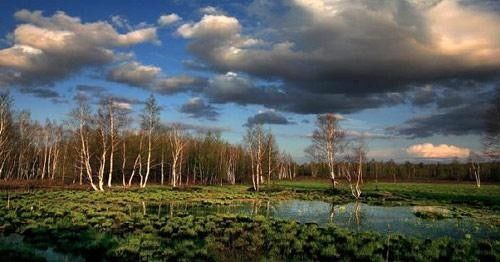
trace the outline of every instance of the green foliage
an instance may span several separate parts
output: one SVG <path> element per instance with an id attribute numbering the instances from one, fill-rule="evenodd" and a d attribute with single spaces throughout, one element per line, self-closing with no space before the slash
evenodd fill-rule
<path id="1" fill-rule="evenodd" d="M 217 187 L 199 187 L 194 190 L 172 190 L 166 187 L 153 187 L 141 190 L 135 189 L 125 190 L 117 189 L 99 194 L 83 191 L 35 191 L 29 194 L 17 193 L 12 195 L 9 209 L 3 205 L 0 209 L 0 226 L 5 234 L 16 232 L 24 236 L 24 241 L 33 247 L 41 249 L 52 247 L 58 252 L 74 254 L 92 261 L 106 260 L 111 261 L 199 260 L 236 261 L 248 260 L 295 261 L 324 260 L 357 261 L 458 261 L 498 261 L 500 257 L 500 244 L 498 240 L 476 239 L 469 236 L 464 239 L 453 239 L 443 238 L 428 240 L 399 235 L 389 235 L 367 232 L 354 232 L 331 225 L 323 227 L 313 224 L 300 224 L 296 222 L 271 219 L 261 216 L 250 217 L 230 215 L 189 215 L 182 211 L 187 200 L 203 208 L 215 205 L 222 207 L 232 201 L 249 199 L 274 200 L 295 198 L 308 199 L 318 199 L 341 202 L 351 200 L 342 193 L 329 192 L 328 183 L 323 189 L 317 182 L 297 182 L 297 188 L 290 182 L 273 185 L 273 190 L 261 192 L 248 192 L 246 186 Z M 373 185 L 367 184 L 368 196 L 375 201 L 383 201 L 387 204 L 414 201 L 428 202 L 442 200 L 447 203 L 446 198 L 428 199 L 426 193 L 421 196 L 419 192 L 442 194 L 468 194 L 457 190 L 453 186 L 405 184 L 394 186 L 390 184 L 379 184 L 380 191 L 375 191 Z M 17 247 L 0 247 L 0 254 L 17 261 L 23 259 L 23 254 L 32 254 Z M 485 186 L 484 190 L 492 197 L 497 197 L 496 186 Z M 176 210 L 172 215 L 164 214 L 165 210 Z M 493 212 L 492 219 L 498 218 L 497 213 Z M 459 212 L 450 207 L 452 214 Z M 31 255 L 27 258 L 38 258 Z M 150 204 L 156 204 L 152 209 Z"/>

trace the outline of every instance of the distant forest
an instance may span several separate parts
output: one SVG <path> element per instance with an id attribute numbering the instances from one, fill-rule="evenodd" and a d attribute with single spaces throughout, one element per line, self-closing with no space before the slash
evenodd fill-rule
<path id="1" fill-rule="evenodd" d="M 400 181 L 434 179 L 442 179 L 458 181 L 479 181 L 479 173 L 483 181 L 500 181 L 500 163 L 493 157 L 488 161 L 471 158 L 464 162 L 454 161 L 447 163 L 396 163 L 392 161 L 384 162 L 366 159 L 367 150 L 364 141 L 348 141 L 337 123 L 338 119 L 332 114 L 319 115 L 316 124 L 317 128 L 312 137 L 312 145 L 306 151 L 311 157 L 311 162 L 303 164 L 296 163 L 289 154 L 280 151 L 273 134 L 259 125 L 249 126 L 241 145 L 231 144 L 221 138 L 220 132 L 209 129 L 205 130 L 189 131 L 185 125 L 173 123 L 168 125 L 159 122 L 161 110 L 152 94 L 145 104 L 138 119 L 133 119 L 129 108 L 123 106 L 111 97 L 103 99 L 99 104 L 93 105 L 85 98 L 78 99 L 77 104 L 62 124 L 48 119 L 43 124 L 30 118 L 30 112 L 14 110 L 11 96 L 4 92 L 0 97 L 0 181 L 51 181 L 56 184 L 73 185 L 88 185 L 98 192 L 114 186 L 136 186 L 145 187 L 151 183 L 177 186 L 199 184 L 223 184 L 252 183 L 254 189 L 259 191 L 259 185 L 278 179 L 293 179 L 299 176 L 330 178 L 334 186 L 340 180 L 354 181 L 358 184 L 367 180 Z M 499 131 L 492 131 L 497 140 Z"/>
<path id="2" fill-rule="evenodd" d="M 378 161 L 372 160 L 363 164 L 363 176 L 365 180 L 370 181 L 398 182 L 409 181 L 441 180 L 464 181 L 475 181 L 473 163 L 469 161 L 460 161 L 456 160 L 449 162 L 423 163 L 413 163 L 409 162 L 401 163 L 397 163 L 393 161 Z M 500 162 L 484 162 L 476 164 L 480 166 L 481 180 L 488 182 L 500 182 Z M 297 176 L 320 177 L 326 177 L 328 172 L 328 168 L 326 164 L 313 163 L 311 162 L 298 166 Z"/>

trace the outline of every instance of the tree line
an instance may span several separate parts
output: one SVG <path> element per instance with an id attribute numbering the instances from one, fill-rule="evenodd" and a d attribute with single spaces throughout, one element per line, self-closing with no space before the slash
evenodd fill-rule
<path id="1" fill-rule="evenodd" d="M 496 97 L 486 119 L 487 126 L 483 140 L 485 158 L 473 152 L 466 162 L 455 161 L 448 163 L 419 163 L 367 160 L 366 137 L 362 135 L 355 138 L 349 137 L 339 124 L 340 116 L 330 113 L 318 115 L 310 146 L 305 150 L 312 161 L 301 165 L 296 164 L 288 153 L 280 151 L 273 134 L 261 125 L 248 126 L 242 144 L 231 144 L 221 138 L 220 132 L 207 131 L 192 134 L 182 124 L 165 124 L 160 121 L 161 108 L 152 94 L 145 102 L 139 116 L 134 119 L 131 110 L 111 97 L 103 98 L 95 107 L 84 97 L 77 98 L 75 107 L 62 124 L 48 119 L 43 123 L 32 120 L 28 111 L 17 111 L 13 109 L 13 101 L 8 93 L 1 93 L 0 98 L 0 179 L 7 180 L 37 181 L 42 180 L 59 181 L 63 184 L 88 185 L 97 192 L 116 186 L 130 187 L 137 186 L 144 188 L 150 183 L 168 184 L 174 187 L 197 184 L 224 184 L 251 183 L 254 190 L 259 191 L 261 185 L 276 179 L 292 179 L 297 176 L 328 177 L 334 189 L 341 179 L 347 184 L 355 198 L 359 198 L 364 180 L 402 181 L 424 179 L 473 180 L 480 188 L 481 178 L 487 181 L 499 181 L 499 140 L 500 98 Z"/>
<path id="2" fill-rule="evenodd" d="M 362 168 L 365 180 L 373 181 L 394 182 L 436 180 L 445 180 L 461 182 L 466 181 L 474 182 L 476 180 L 473 166 L 474 162 L 469 159 L 463 161 L 453 160 L 450 162 L 435 162 L 431 163 L 427 162 L 413 163 L 408 161 L 403 163 L 398 163 L 392 160 L 384 161 L 377 161 L 372 159 L 363 164 Z M 307 163 L 302 164 L 297 167 L 297 175 L 308 177 L 328 177 L 328 166 L 324 163 L 320 163 L 312 161 Z M 481 180 L 488 182 L 500 182 L 500 162 L 481 162 L 476 164 L 480 167 Z"/>
<path id="3" fill-rule="evenodd" d="M 44 123 L 32 120 L 28 111 L 14 111 L 12 97 L 7 93 L 2 93 L 0 99 L 0 179 L 10 181 L 14 180 L 31 181 L 47 180 L 68 184 L 88 185 L 96 191 L 103 191 L 114 186 L 130 187 L 137 186 L 144 188 L 151 183 L 168 184 L 174 187 L 197 184 L 221 184 L 252 183 L 255 190 L 259 190 L 260 185 L 275 179 L 290 179 L 296 176 L 296 164 L 289 154 L 280 151 L 273 134 L 259 125 L 249 127 L 243 145 L 229 143 L 221 138 L 220 132 L 210 131 L 191 133 L 181 124 L 166 124 L 160 122 L 161 108 L 152 94 L 146 101 L 138 118 L 133 119 L 131 110 L 110 97 L 103 99 L 94 107 L 86 98 L 79 98 L 75 107 L 63 123 L 48 120 Z"/>

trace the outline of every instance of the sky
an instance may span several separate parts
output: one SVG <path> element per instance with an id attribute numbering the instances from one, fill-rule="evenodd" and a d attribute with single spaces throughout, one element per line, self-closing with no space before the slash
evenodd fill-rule
<path id="1" fill-rule="evenodd" d="M 500 0 L 404 0 L 398 1 L 338 0 L 158 1 L 109 0 L 105 1 L 47 1 L 5 0 L 0 2 L 0 89 L 11 92 L 16 108 L 30 110 L 33 118 L 41 122 L 48 118 L 63 122 L 77 97 L 85 96 L 95 103 L 110 96 L 137 114 L 150 94 L 154 94 L 162 107 L 161 120 L 166 123 L 183 123 L 192 130 L 217 130 L 231 143 L 240 143 L 248 125 L 262 124 L 276 135 L 279 146 L 299 161 L 308 160 L 304 150 L 309 144 L 317 114 L 334 113 L 342 117 L 341 124 L 351 137 L 365 136 L 368 142 L 370 159 L 403 161 L 428 161 L 457 158 L 465 159 L 472 151 L 480 151 L 484 112 L 500 85 Z"/>

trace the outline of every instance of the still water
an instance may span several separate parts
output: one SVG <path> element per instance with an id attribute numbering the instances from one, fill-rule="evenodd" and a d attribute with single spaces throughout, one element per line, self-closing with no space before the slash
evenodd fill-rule
<path id="1" fill-rule="evenodd" d="M 377 206 L 360 203 L 352 203 L 337 205 L 321 201 L 288 200 L 275 202 L 269 201 L 254 201 L 236 202 L 224 205 L 218 204 L 184 203 L 166 203 L 158 205 L 145 205 L 134 210 L 152 216 L 172 216 L 182 214 L 187 214 L 195 216 L 204 216 L 212 214 L 227 214 L 252 216 L 261 215 L 266 217 L 287 220 L 294 220 L 300 223 L 315 223 L 323 226 L 331 223 L 355 231 L 374 231 L 384 233 L 396 233 L 425 238 L 433 238 L 446 236 L 453 238 L 476 237 L 496 239 L 500 239 L 500 231 L 498 227 L 481 223 L 473 218 L 467 217 L 439 219 L 426 219 L 415 216 L 415 212 L 421 208 L 430 209 L 426 207 L 406 206 Z M 449 211 L 443 208 L 436 208 L 440 210 Z"/>

